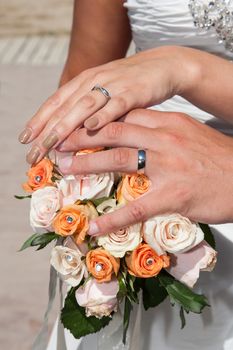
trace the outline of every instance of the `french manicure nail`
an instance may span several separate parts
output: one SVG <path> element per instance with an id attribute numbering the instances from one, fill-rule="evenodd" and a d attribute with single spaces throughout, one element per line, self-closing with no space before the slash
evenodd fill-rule
<path id="1" fill-rule="evenodd" d="M 100 120 L 96 117 L 91 117 L 91 118 L 87 120 L 84 122 L 84 126 L 88 129 L 92 129 L 96 127 L 98 125 L 99 121 Z"/>
<path id="2" fill-rule="evenodd" d="M 59 160 L 58 164 L 59 168 L 61 171 L 62 172 L 66 173 L 66 172 L 70 171 L 70 170 L 72 163 L 73 160 L 71 156 L 70 157 L 66 157 Z"/>
<path id="3" fill-rule="evenodd" d="M 20 134 L 18 138 L 19 142 L 23 143 L 23 144 L 28 142 L 32 134 L 32 130 L 29 128 L 25 128 Z"/>
<path id="4" fill-rule="evenodd" d="M 52 133 L 48 135 L 45 139 L 42 144 L 44 148 L 49 149 L 53 147 L 58 141 L 59 139 L 57 134 L 53 133 Z"/>
<path id="5" fill-rule="evenodd" d="M 94 221 L 90 221 L 89 224 L 88 234 L 92 236 L 94 236 L 98 234 L 99 233 L 99 229 L 97 225 Z"/>
<path id="6" fill-rule="evenodd" d="M 40 150 L 38 146 L 33 146 L 27 155 L 26 159 L 29 164 L 32 164 L 36 163 L 37 160 L 40 155 Z"/>

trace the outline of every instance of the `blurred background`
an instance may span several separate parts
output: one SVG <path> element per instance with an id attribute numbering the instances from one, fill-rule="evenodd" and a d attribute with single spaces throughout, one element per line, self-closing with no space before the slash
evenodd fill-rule
<path id="1" fill-rule="evenodd" d="M 25 174 L 27 167 L 25 160 L 26 147 L 19 144 L 17 138 L 25 123 L 33 114 L 41 104 L 56 88 L 67 51 L 72 17 L 72 0 L 0 0 L 0 143 L 0 220 L 3 224 L 1 228 L 0 261 L 0 349 L 19 350 L 29 350 L 34 339 L 40 328 L 47 302 L 48 277 L 49 273 L 49 249 L 36 253 L 29 249 L 21 253 L 17 252 L 25 239 L 32 234 L 29 224 L 29 200 L 14 200 L 14 194 L 23 194 L 20 184 L 26 180 Z M 50 328 L 55 317 L 59 306 L 55 306 L 50 322 Z"/>

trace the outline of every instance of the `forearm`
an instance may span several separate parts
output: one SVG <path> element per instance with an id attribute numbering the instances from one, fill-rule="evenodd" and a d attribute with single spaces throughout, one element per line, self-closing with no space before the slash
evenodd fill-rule
<path id="1" fill-rule="evenodd" d="M 123 0 L 75 0 L 74 4 L 73 21 L 70 45 L 67 60 L 63 72 L 61 80 L 61 84 L 63 84 L 71 79 L 82 71 L 86 69 L 100 65 L 125 56 L 131 39 L 131 32 L 126 10 L 123 6 Z"/>
<path id="2" fill-rule="evenodd" d="M 179 48 L 182 58 L 180 61 L 180 69 L 184 71 L 183 79 L 180 90 L 181 90 L 180 95 L 198 107 L 216 116 L 232 123 L 233 121 L 233 65 L 231 62 L 213 55 L 197 50 L 186 48 Z"/>

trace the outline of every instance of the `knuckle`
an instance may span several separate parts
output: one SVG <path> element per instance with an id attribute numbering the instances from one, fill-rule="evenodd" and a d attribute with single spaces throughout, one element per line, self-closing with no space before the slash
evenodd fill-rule
<path id="1" fill-rule="evenodd" d="M 113 158 L 114 166 L 122 170 L 124 170 L 124 167 L 127 167 L 129 160 L 130 157 L 129 150 L 125 148 L 117 148 L 113 150 Z"/>
<path id="2" fill-rule="evenodd" d="M 142 115 L 142 113 L 145 113 L 145 110 L 141 109 L 138 108 L 138 109 L 131 110 L 131 111 L 127 113 L 127 118 L 133 119 L 134 118 Z"/>
<path id="3" fill-rule="evenodd" d="M 187 115 L 184 113 L 179 112 L 175 112 L 173 113 L 172 114 L 172 118 L 177 122 L 182 122 L 180 123 L 185 122 L 183 121 L 187 119 Z"/>
<path id="4" fill-rule="evenodd" d="M 103 79 L 104 71 L 102 70 L 98 70 L 97 72 L 96 70 L 92 73 L 94 73 L 93 76 L 94 81 L 99 82 L 101 82 Z"/>
<path id="5" fill-rule="evenodd" d="M 105 128 L 105 134 L 106 138 L 114 141 L 116 140 L 120 140 L 118 139 L 121 138 L 123 131 L 123 123 L 109 123 Z"/>
<path id="6" fill-rule="evenodd" d="M 55 106 L 55 107 L 60 105 L 61 103 L 61 96 L 59 91 L 56 92 L 56 93 L 49 97 L 45 105 L 47 106 L 45 107 L 50 106 Z"/>
<path id="7" fill-rule="evenodd" d="M 84 81 L 90 77 L 93 73 L 93 68 L 89 68 L 85 70 L 80 73 L 77 77 L 80 81 Z"/>
<path id="8" fill-rule="evenodd" d="M 160 138 L 166 143 L 171 144 L 174 146 L 179 145 L 184 145 L 184 135 L 180 134 L 176 131 L 172 130 L 166 130 L 165 132 L 161 132 L 160 134 Z"/>
<path id="9" fill-rule="evenodd" d="M 59 119 L 63 117 L 68 113 L 69 109 L 69 108 L 68 104 L 63 104 L 63 105 L 59 107 L 56 111 L 56 118 Z"/>
<path id="10" fill-rule="evenodd" d="M 103 123 L 103 125 L 110 122 L 112 120 L 112 116 L 111 116 L 110 112 L 109 112 L 106 110 L 103 109 L 94 114 L 92 115 L 94 116 Z"/>
<path id="11" fill-rule="evenodd" d="M 128 104 L 126 99 L 124 98 L 126 97 L 121 96 L 117 96 L 115 99 L 116 104 L 117 104 L 119 109 L 125 111 L 128 109 Z"/>
<path id="12" fill-rule="evenodd" d="M 80 99 L 80 101 L 84 106 L 85 108 L 90 109 L 94 107 L 96 103 L 95 97 L 93 95 L 89 94 L 85 95 Z"/>
<path id="13" fill-rule="evenodd" d="M 129 212 L 130 218 L 132 221 L 133 222 L 138 222 L 145 221 L 146 219 L 146 211 L 144 206 L 138 203 L 135 203 L 130 206 L 129 207 Z"/>

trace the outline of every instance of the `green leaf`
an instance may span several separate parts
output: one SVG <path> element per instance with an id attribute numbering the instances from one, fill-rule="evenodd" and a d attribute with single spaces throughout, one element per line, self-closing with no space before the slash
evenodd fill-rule
<path id="1" fill-rule="evenodd" d="M 22 251 L 27 248 L 32 246 L 32 241 L 33 243 L 34 238 L 36 238 L 38 234 L 34 233 L 36 234 L 34 234 L 27 239 L 22 246 L 19 251 Z"/>
<path id="2" fill-rule="evenodd" d="M 27 195 L 23 196 L 14 195 L 14 198 L 21 200 L 24 199 L 33 197 L 31 195 Z"/>
<path id="3" fill-rule="evenodd" d="M 60 236 L 54 233 L 50 232 L 50 233 L 39 234 L 37 233 L 33 234 L 29 239 L 25 241 L 20 250 L 21 251 L 22 251 L 27 248 L 35 246 L 39 246 L 37 250 L 43 249 L 45 247 L 51 242 L 54 240 L 59 238 Z"/>
<path id="4" fill-rule="evenodd" d="M 89 334 L 94 333 L 98 331 L 108 325 L 111 320 L 111 317 L 103 317 L 99 319 L 93 316 L 89 317 L 85 316 L 85 308 L 79 306 L 77 302 L 75 297 L 75 293 L 76 289 L 72 288 L 65 299 L 65 303 L 64 307 L 61 312 L 61 321 L 66 329 L 70 330 L 70 331 L 75 338 L 78 339 Z"/>
<path id="5" fill-rule="evenodd" d="M 128 273 L 125 280 L 127 291 L 127 296 L 131 302 L 139 303 L 138 294 L 139 293 L 135 290 L 135 286 L 136 278 Z"/>
<path id="6" fill-rule="evenodd" d="M 123 342 L 124 346 L 126 344 L 126 340 L 127 332 L 129 326 L 130 316 L 132 309 L 133 309 L 131 301 L 130 301 L 127 296 L 125 299 L 124 313 L 123 324 Z"/>
<path id="7" fill-rule="evenodd" d="M 209 225 L 201 223 L 199 223 L 200 228 L 201 228 L 204 233 L 204 238 L 207 243 L 214 249 L 216 248 L 216 242 L 213 234 L 209 226 Z"/>
<path id="8" fill-rule="evenodd" d="M 169 275 L 165 273 L 161 273 L 159 276 L 159 280 L 161 284 L 167 291 L 172 303 L 177 303 L 183 307 L 186 312 L 190 311 L 196 313 L 201 313 L 204 307 L 209 306 L 210 306 L 207 299 L 204 295 L 197 294 L 195 293 L 189 288 Z"/>
<path id="9" fill-rule="evenodd" d="M 118 278 L 119 291 L 118 292 L 117 296 L 120 300 L 121 299 L 127 295 L 127 287 L 126 282 L 123 276 L 121 274 Z"/>
<path id="10" fill-rule="evenodd" d="M 95 206 L 96 207 L 101 204 L 105 201 L 111 199 L 111 197 L 101 197 L 103 198 L 91 199 L 91 201 Z"/>
<path id="11" fill-rule="evenodd" d="M 153 278 L 148 278 L 144 280 L 143 291 L 143 303 L 145 310 L 149 309 L 151 307 L 155 307 L 157 306 L 165 300 L 168 295 L 168 294 L 165 288 L 159 283 L 159 279 L 156 277 L 151 277 Z"/>
<path id="12" fill-rule="evenodd" d="M 180 308 L 180 313 L 181 325 L 181 329 L 183 329 L 185 327 L 186 323 L 184 312 L 184 310 L 182 306 Z"/>

